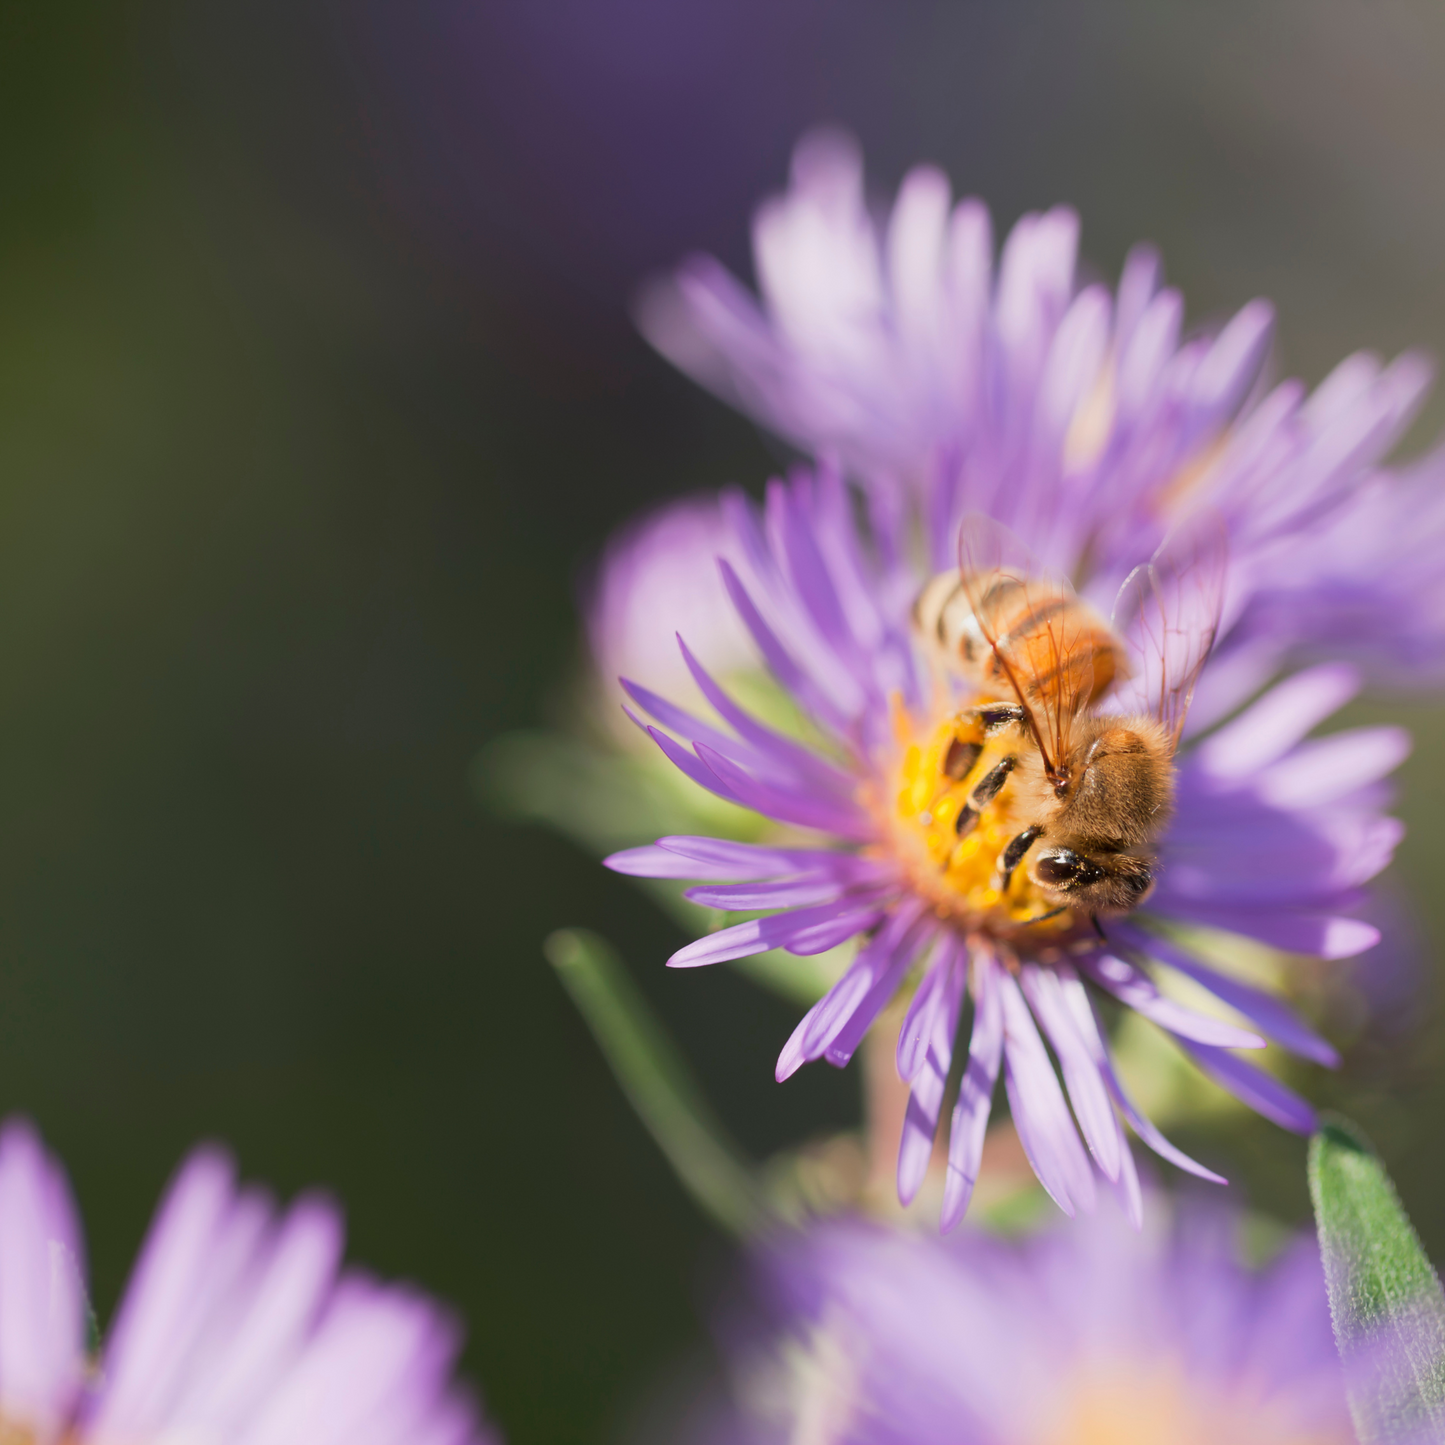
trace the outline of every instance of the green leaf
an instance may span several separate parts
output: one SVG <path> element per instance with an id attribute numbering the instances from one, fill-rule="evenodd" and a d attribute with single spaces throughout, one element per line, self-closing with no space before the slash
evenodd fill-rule
<path id="1" fill-rule="evenodd" d="M 1344 1365 L 1351 1412 L 1362 1445 L 1445 1439 L 1445 1294 L 1382 1164 L 1359 1132 L 1346 1119 L 1326 1120 L 1310 1144 L 1309 1177 L 1335 1334 Z"/>
<path id="2" fill-rule="evenodd" d="M 508 733 L 490 741 L 472 761 L 471 784 L 477 796 L 492 814 L 507 819 L 545 824 L 596 857 L 666 835 L 698 833 L 754 841 L 764 825 L 758 816 L 714 799 L 684 777 L 662 755 L 635 757 L 594 747 L 558 732 Z M 777 950 L 733 961 L 733 967 L 791 1002 L 810 1007 L 838 980 L 856 949 L 851 942 L 817 956 L 799 957 Z M 738 919 L 690 902 L 683 895 L 686 883 L 633 877 L 632 882 L 690 933 L 698 936 Z"/>
<path id="3" fill-rule="evenodd" d="M 749 1233 L 763 1222 L 768 1212 L 755 1172 L 705 1104 L 686 1067 L 612 949 L 600 937 L 583 930 L 563 930 L 549 935 L 542 948 L 583 1016 L 629 1101 L 694 1199 L 720 1226 L 737 1235 Z"/>

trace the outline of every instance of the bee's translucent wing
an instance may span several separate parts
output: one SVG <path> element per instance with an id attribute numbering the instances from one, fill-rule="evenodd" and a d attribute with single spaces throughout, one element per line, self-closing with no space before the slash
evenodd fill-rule
<path id="1" fill-rule="evenodd" d="M 993 654 L 997 673 L 1025 709 L 1046 770 L 1051 776 L 1069 755 L 1074 721 L 1094 694 L 1094 655 L 1091 632 L 1068 580 L 1042 570 L 1023 543 L 1006 528 L 982 514 L 970 514 L 962 524 L 959 546 L 960 579 L 982 640 Z"/>
<path id="2" fill-rule="evenodd" d="M 1129 679 L 1113 698 L 1120 711 L 1152 714 L 1165 726 L 1177 747 L 1196 682 L 1216 639 L 1224 600 L 1228 553 L 1227 530 L 1218 514 L 1204 511 L 1167 536 L 1149 563 L 1138 568 L 1124 581 L 1115 604 L 1111 626 L 1126 642 L 1131 665 Z"/>
<path id="3" fill-rule="evenodd" d="M 961 522 L 958 545 L 960 570 L 963 575 L 983 575 L 999 572 L 1027 580 L 1041 575 L 1041 569 L 1031 551 L 1015 534 L 1002 524 L 982 513 L 974 512 L 966 515 Z"/>

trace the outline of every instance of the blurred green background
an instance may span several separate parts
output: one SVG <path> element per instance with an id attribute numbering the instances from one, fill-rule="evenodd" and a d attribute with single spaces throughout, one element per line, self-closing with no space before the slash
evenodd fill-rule
<path id="1" fill-rule="evenodd" d="M 1086 256 L 1111 277 L 1133 239 L 1156 239 L 1197 320 L 1268 292 L 1282 309 L 1280 367 L 1316 380 L 1350 348 L 1445 347 L 1445 13 L 1427 0 L 828 4 L 818 0 L 545 0 L 87 4 L 53 0 L 0 13 L 0 1102 L 32 1113 L 70 1164 L 89 1229 L 98 1305 L 110 1308 L 157 1191 L 182 1151 L 202 1135 L 230 1140 L 247 1172 L 286 1192 L 320 1181 L 345 1197 L 356 1258 L 425 1283 L 461 1306 L 470 1330 L 467 1364 L 513 1442 L 616 1439 L 702 1333 L 702 1279 L 724 1255 L 633 1118 L 538 950 L 551 928 L 586 923 L 617 942 L 738 1136 L 758 1153 L 855 1114 L 856 1080 L 817 1068 L 778 1088 L 770 1069 L 793 1012 L 725 970 L 664 974 L 675 930 L 626 884 L 551 836 L 490 821 L 468 793 L 468 762 L 488 737 L 549 718 L 576 652 L 575 579 L 611 527 L 650 500 L 735 479 L 758 485 L 779 454 L 750 427 L 670 373 L 630 332 L 626 303 L 643 275 L 698 247 L 745 268 L 748 210 L 782 180 L 795 134 L 822 119 L 858 130 L 880 188 L 925 157 L 992 202 L 998 222 L 1060 199 L 1082 208 Z M 1436 1258 L 1445 1257 L 1441 1037 L 1425 999 L 1411 1043 L 1359 1061 L 1329 1090 L 1372 1128 Z M 1408 716 L 1420 743 L 1403 773 L 1401 809 L 1411 829 L 1397 872 L 1419 900 L 1431 948 L 1445 937 L 1445 767 L 1436 746 L 1442 713 L 1378 700 L 1359 716 Z M 1263 1203 L 1303 1211 L 1302 1146 L 1258 1125 L 1238 1145 Z M 1423 442 L 1445 419 L 1437 402 L 1416 433 Z"/>

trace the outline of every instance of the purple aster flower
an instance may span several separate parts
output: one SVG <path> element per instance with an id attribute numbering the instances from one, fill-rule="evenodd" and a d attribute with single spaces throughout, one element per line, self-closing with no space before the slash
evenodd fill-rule
<path id="1" fill-rule="evenodd" d="M 807 956 L 859 938 L 855 961 L 797 1027 L 777 1062 L 780 1081 L 811 1059 L 844 1066 L 893 995 L 912 987 L 896 1063 L 912 1090 L 899 1155 L 899 1198 L 909 1203 L 927 1171 L 966 1000 L 973 1004 L 968 1054 L 950 1129 L 942 1225 L 950 1229 L 966 1211 L 1000 1071 L 1022 1143 L 1044 1187 L 1067 1213 L 1093 1205 L 1096 1169 L 1120 1191 L 1137 1221 L 1141 1198 L 1123 1123 L 1166 1159 L 1209 1180 L 1219 1177 L 1180 1153 L 1134 1108 L 1115 1071 L 1095 1003 L 1107 995 L 1161 1026 L 1222 1086 L 1283 1127 L 1310 1132 L 1315 1116 L 1301 1097 L 1233 1051 L 1264 1046 L 1263 1034 L 1317 1063 L 1335 1063 L 1334 1051 L 1272 996 L 1216 971 L 1189 949 L 1190 928 L 1205 924 L 1296 953 L 1339 959 L 1364 951 L 1380 935 L 1356 916 L 1366 882 L 1388 863 L 1401 828 L 1385 815 L 1381 780 L 1406 752 L 1406 735 L 1393 728 L 1361 728 L 1310 741 L 1306 736 L 1355 692 L 1359 678 L 1345 663 L 1323 664 L 1284 679 L 1203 740 L 1187 741 L 1174 760 L 1172 818 L 1142 876 L 1141 908 L 1069 906 L 1069 889 L 1097 864 L 1070 852 L 1071 879 L 1052 878 L 1068 849 L 1030 857 L 1043 737 L 1027 706 L 980 713 L 966 687 L 943 685 L 915 644 L 909 615 L 926 577 L 858 519 L 840 475 L 827 469 L 772 484 L 762 513 L 739 495 L 725 499 L 733 541 L 757 580 L 749 587 L 723 562 L 728 592 L 769 668 L 817 728 L 817 748 L 780 734 L 737 705 L 681 641 L 681 655 L 719 722 L 705 721 L 633 681 L 622 685 L 654 722 L 645 729 L 680 771 L 711 793 L 771 818 L 790 834 L 768 847 L 701 837 L 667 837 L 607 860 L 630 875 L 705 881 L 685 896 L 721 910 L 762 914 L 687 945 L 669 963 L 691 967 L 782 949 Z M 1152 533 L 1089 531 L 1087 506 L 1059 507 L 1051 520 L 1040 503 L 1041 532 L 1075 539 L 1065 563 L 1087 598 L 1151 557 Z M 1156 985 L 1157 969 L 1186 975 L 1255 1025 L 1257 1033 L 1183 1006 Z M 1166 653 L 1181 621 L 1170 608 L 1188 596 L 1152 570 L 1153 601 L 1133 616 L 1133 643 L 1167 626 Z M 1150 682 L 1148 653 L 1135 648 L 1136 675 L 1098 703 L 1103 715 L 1136 714 Z M 1056 794 L 1081 797 L 1092 761 Z M 1243 500 L 1230 529 L 1259 529 Z M 1240 573 L 1222 577 L 1227 615 Z M 1027 703 L 1024 692 L 980 694 Z"/>
<path id="2" fill-rule="evenodd" d="M 756 1262 L 764 1320 L 731 1321 L 738 1401 L 735 1415 L 708 1437 L 726 1440 L 806 1440 L 838 1445 L 1103 1445 L 1349 1445 L 1354 1440 L 1316 1245 L 1300 1238 L 1261 1273 L 1240 1266 L 1228 1216 L 1186 1215 L 1175 1230 L 1133 1234 L 1108 1210 L 1085 1223 L 1010 1246 L 969 1232 L 946 1241 L 840 1221 L 777 1241 Z"/>
<path id="3" fill-rule="evenodd" d="M 0 1429 L 41 1445 L 185 1438 L 217 1445 L 317 1445 L 364 1440 L 375 1445 L 480 1445 L 495 1438 L 480 1424 L 472 1404 L 451 1382 L 459 1341 L 455 1323 L 421 1293 L 340 1268 L 344 1231 L 336 1207 L 318 1197 L 305 1197 L 283 1212 L 260 1190 L 238 1187 L 230 1160 L 216 1149 L 198 1149 L 182 1167 L 163 1200 L 98 1360 L 88 1357 L 83 1248 L 78 1220 L 63 1171 L 27 1124 L 11 1119 L 0 1131 Z"/>
<path id="4" fill-rule="evenodd" d="M 678 631 L 688 636 L 697 655 L 713 673 L 723 676 L 757 664 L 749 635 L 729 601 L 716 559 L 726 555 L 733 568 L 746 577 L 746 560 L 732 546 L 730 528 L 715 496 L 694 496 L 663 505 L 618 531 L 607 542 L 585 610 L 591 653 L 599 674 L 609 679 L 625 674 L 671 696 L 701 699 L 675 644 Z"/>
<path id="5" fill-rule="evenodd" d="M 1291 637 L 1301 658 L 1349 658 L 1391 687 L 1439 686 L 1445 676 L 1445 565 L 1445 454 L 1437 452 L 1397 474 L 1378 473 L 1294 544 L 1256 562 L 1250 602 L 1229 642 L 1240 657 L 1257 654 L 1256 670 L 1278 651 L 1268 639 Z"/>
<path id="6" fill-rule="evenodd" d="M 1444 454 L 1402 477 L 1379 465 L 1406 428 L 1430 384 L 1430 367 L 1415 353 L 1386 366 L 1363 352 L 1346 359 L 1311 396 L 1294 380 L 1267 391 L 1260 382 L 1274 320 L 1269 304 L 1253 300 L 1214 334 L 1185 337 L 1183 297 L 1163 285 L 1159 257 L 1146 246 L 1128 255 L 1116 292 L 1076 279 L 1077 217 L 1064 207 L 1022 218 L 1005 239 L 995 267 L 989 213 L 977 199 L 952 203 L 947 178 L 928 166 L 911 171 L 881 219 L 866 206 L 859 152 L 848 138 L 821 132 L 798 146 L 789 191 L 759 208 L 753 234 L 759 301 L 710 257 L 695 258 L 645 294 L 639 319 L 654 345 L 688 373 L 816 458 L 833 460 L 868 490 L 882 532 L 900 532 L 911 510 L 921 510 L 937 546 L 952 547 L 950 517 L 982 510 L 1020 532 L 1045 562 L 1061 566 L 1089 549 L 1132 559 L 1149 555 L 1185 501 L 1213 503 L 1230 519 L 1236 592 L 1210 690 L 1199 699 L 1200 716 L 1219 717 L 1291 659 L 1352 653 L 1395 681 L 1438 681 L 1445 673 L 1445 585 L 1436 538 L 1445 530 Z"/>

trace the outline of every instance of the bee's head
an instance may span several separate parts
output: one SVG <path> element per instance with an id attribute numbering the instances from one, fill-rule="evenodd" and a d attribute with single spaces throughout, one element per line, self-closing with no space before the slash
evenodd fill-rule
<path id="1" fill-rule="evenodd" d="M 1065 790 L 1054 789 L 1062 804 L 1056 820 L 1056 832 L 1075 838 L 1088 838 L 1117 851 L 1155 838 L 1171 813 L 1173 789 L 1172 750 L 1162 726 L 1148 718 L 1092 718 L 1071 753 Z"/>
<path id="2" fill-rule="evenodd" d="M 1053 846 L 1041 850 L 1031 863 L 1030 876 L 1039 886 L 1071 908 L 1084 913 L 1118 914 L 1127 912 L 1142 903 L 1153 887 L 1153 867 L 1149 859 L 1131 854 L 1104 852 L 1086 852 L 1065 846 Z"/>

